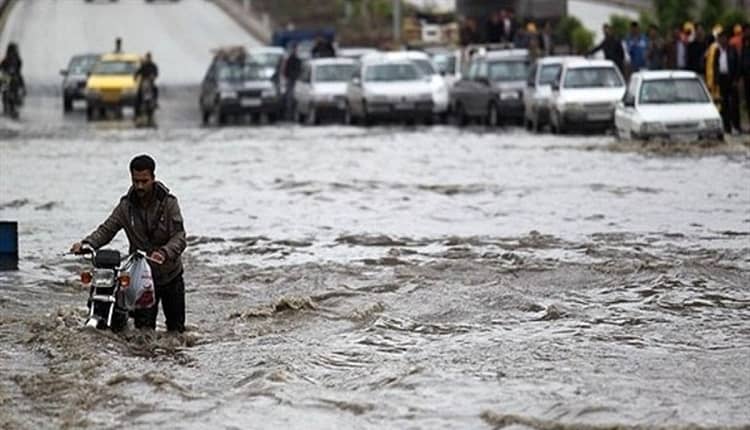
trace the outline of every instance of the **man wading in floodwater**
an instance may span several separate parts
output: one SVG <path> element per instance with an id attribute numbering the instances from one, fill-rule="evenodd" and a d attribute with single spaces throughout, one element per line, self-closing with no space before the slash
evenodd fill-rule
<path id="1" fill-rule="evenodd" d="M 130 167 L 132 186 L 102 225 L 82 241 L 72 245 L 71 252 L 78 253 L 85 244 L 97 249 L 109 243 L 121 229 L 125 230 L 130 246 L 130 253 L 140 250 L 145 251 L 151 259 L 162 264 L 150 264 L 155 288 L 156 302 L 152 308 L 134 311 L 134 319 L 136 328 L 155 329 L 159 302 L 161 301 L 168 331 L 184 332 L 185 323 L 185 306 L 183 272 L 181 255 L 186 246 L 186 239 L 181 212 L 176 197 L 171 194 L 164 184 L 155 180 L 155 161 L 147 155 L 140 155 L 131 160 Z"/>

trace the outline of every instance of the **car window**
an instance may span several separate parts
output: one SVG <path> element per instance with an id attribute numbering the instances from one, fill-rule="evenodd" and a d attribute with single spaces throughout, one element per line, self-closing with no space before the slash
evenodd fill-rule
<path id="1" fill-rule="evenodd" d="M 75 75 L 81 75 L 86 74 L 91 70 L 98 60 L 99 56 L 78 56 L 72 58 L 68 67 L 68 73 Z"/>
<path id="2" fill-rule="evenodd" d="M 381 64 L 368 66 L 365 72 L 364 80 L 370 82 L 407 81 L 412 81 L 421 79 L 422 76 L 416 66 L 411 63 L 394 63 L 390 64 Z"/>
<path id="3" fill-rule="evenodd" d="M 264 66 L 254 63 L 231 62 L 233 63 L 222 63 L 217 65 L 217 78 L 221 81 L 235 81 L 258 80 L 267 80 Z"/>
<path id="4" fill-rule="evenodd" d="M 480 60 L 478 65 L 477 74 L 477 79 L 488 79 L 488 66 L 486 62 L 482 60 Z"/>
<path id="5" fill-rule="evenodd" d="M 550 85 L 558 80 L 561 69 L 561 64 L 551 64 L 549 65 L 544 65 L 541 70 L 539 76 L 539 85 Z"/>
<path id="6" fill-rule="evenodd" d="M 479 66 L 479 62 L 477 61 L 473 61 L 470 65 L 468 73 L 468 79 L 473 80 L 477 78 Z"/>
<path id="7" fill-rule="evenodd" d="M 96 64 L 92 70 L 92 73 L 98 75 L 133 75 L 137 69 L 137 62 L 121 61 L 101 61 Z"/>
<path id="8" fill-rule="evenodd" d="M 431 61 L 424 59 L 412 59 L 411 61 L 417 66 L 424 75 L 432 75 L 437 74 L 437 72 Z"/>
<path id="9" fill-rule="evenodd" d="M 644 81 L 641 87 L 639 95 L 639 104 L 662 104 L 685 103 L 708 103 L 710 100 L 702 83 L 697 79 L 690 78 L 686 79 L 674 79 L 652 80 Z"/>
<path id="10" fill-rule="evenodd" d="M 357 68 L 352 64 L 327 64 L 325 65 L 320 65 L 315 69 L 314 78 L 315 82 L 343 82 L 349 80 Z"/>
<path id="11" fill-rule="evenodd" d="M 439 54 L 435 54 L 432 59 L 439 71 L 448 74 L 455 74 L 456 70 L 456 59 L 455 55 Z"/>
<path id="12" fill-rule="evenodd" d="M 501 61 L 490 63 L 488 67 L 489 75 L 489 79 L 494 82 L 521 81 L 526 79 L 528 72 L 528 63 L 525 61 Z"/>
<path id="13" fill-rule="evenodd" d="M 267 67 L 275 67 L 279 62 L 283 56 L 283 53 L 274 53 L 270 52 L 262 53 L 254 52 L 256 53 L 250 52 L 249 57 L 252 62 L 260 64 Z"/>
<path id="14" fill-rule="evenodd" d="M 620 76 L 614 68 L 610 67 L 581 67 L 568 69 L 565 75 L 563 85 L 564 88 L 610 88 L 623 86 L 624 84 Z"/>

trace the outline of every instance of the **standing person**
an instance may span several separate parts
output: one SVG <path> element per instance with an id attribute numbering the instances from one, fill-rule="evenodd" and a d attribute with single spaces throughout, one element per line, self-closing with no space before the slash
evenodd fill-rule
<path id="1" fill-rule="evenodd" d="M 140 112 L 140 106 L 142 98 L 142 92 L 143 82 L 146 80 L 151 80 L 155 105 L 158 106 L 158 98 L 159 92 L 157 87 L 155 81 L 159 74 L 158 67 L 152 60 L 152 56 L 149 51 L 145 56 L 144 60 L 136 71 L 134 76 L 138 82 L 138 89 L 136 94 L 135 109 L 135 115 L 138 116 Z"/>
<path id="2" fill-rule="evenodd" d="M 610 26 L 606 22 L 603 26 L 604 38 L 602 42 L 587 53 L 588 56 L 592 55 L 602 49 L 605 58 L 615 63 L 619 69 L 621 73 L 625 74 L 624 65 L 624 51 L 622 42 L 614 33 Z"/>
<path id="3" fill-rule="evenodd" d="M 516 27 L 513 18 L 513 13 L 503 8 L 501 11 L 501 19 L 502 35 L 501 37 L 503 42 L 510 43 L 514 41 L 516 34 Z"/>
<path id="4" fill-rule="evenodd" d="M 11 88 L 20 92 L 19 96 L 23 97 L 26 92 L 25 82 L 22 75 L 22 67 L 23 63 L 16 42 L 10 42 L 7 47 L 5 56 L 0 63 L 0 71 L 2 71 L 11 77 Z"/>
<path id="5" fill-rule="evenodd" d="M 284 77 L 286 84 L 284 96 L 284 114 L 287 119 L 291 119 L 294 111 L 294 91 L 296 83 L 301 73 L 302 64 L 300 59 L 297 54 L 297 46 L 295 42 L 291 46 L 289 55 L 286 59 L 282 66 L 282 76 Z"/>
<path id="6" fill-rule="evenodd" d="M 665 45 L 664 41 L 659 33 L 658 28 L 654 25 L 649 26 L 649 40 L 647 52 L 647 67 L 651 70 L 659 70 L 665 68 Z"/>
<path id="7" fill-rule="evenodd" d="M 742 49 L 740 59 L 740 67 L 742 74 L 742 78 L 743 82 L 745 103 L 748 114 L 749 126 L 750 124 L 750 24 L 745 24 L 743 28 L 743 38 Z"/>
<path id="8" fill-rule="evenodd" d="M 700 24 L 696 24 L 694 39 L 687 45 L 687 64 L 688 70 L 692 71 L 701 76 L 705 75 L 705 64 L 704 57 L 708 46 L 706 42 L 705 33 L 704 29 Z"/>
<path id="9" fill-rule="evenodd" d="M 673 39 L 675 58 L 675 63 L 674 68 L 681 70 L 685 70 L 687 67 L 687 45 L 685 40 L 685 36 L 683 32 L 679 26 L 673 32 Z"/>
<path id="10" fill-rule="evenodd" d="M 554 33 L 551 21 L 548 20 L 545 24 L 542 32 L 539 37 L 539 42 L 543 56 L 551 56 L 555 54 L 555 46 Z"/>
<path id="11" fill-rule="evenodd" d="M 721 115 L 723 120 L 725 132 L 730 133 L 740 130 L 739 105 L 739 95 L 737 86 L 740 76 L 738 55 L 736 50 L 729 43 L 729 33 L 723 32 L 719 35 L 718 42 L 718 49 L 715 56 L 714 65 L 714 75 L 716 76 L 721 98 Z"/>
<path id="12" fill-rule="evenodd" d="M 630 27 L 630 34 L 626 42 L 629 58 L 630 56 L 630 66 L 632 74 L 646 67 L 646 52 L 648 45 L 648 40 L 641 32 L 638 22 L 632 21 Z"/>
<path id="13" fill-rule="evenodd" d="M 328 58 L 336 56 L 335 49 L 330 41 L 322 35 L 316 38 L 315 44 L 312 49 L 311 54 L 313 58 Z"/>
<path id="14" fill-rule="evenodd" d="M 118 54 L 122 53 L 122 41 L 120 37 L 117 37 L 115 40 L 115 48 L 113 52 L 113 53 Z"/>
<path id="15" fill-rule="evenodd" d="M 487 43 L 497 43 L 501 42 L 503 34 L 501 23 L 501 16 L 500 12 L 492 13 L 487 23 L 486 27 Z"/>
<path id="16" fill-rule="evenodd" d="M 135 327 L 155 330 L 160 300 L 166 321 L 167 330 L 173 332 L 183 332 L 185 328 L 185 294 L 181 256 L 186 246 L 186 236 L 181 213 L 177 198 L 171 194 L 166 186 L 155 179 L 155 161 L 149 155 L 139 155 L 132 159 L 129 167 L 132 184 L 126 195 L 122 197 L 110 216 L 92 233 L 80 242 L 74 243 L 70 252 L 79 253 L 85 244 L 97 249 L 109 243 L 120 230 L 125 230 L 131 253 L 138 250 L 145 251 L 156 264 L 150 264 L 155 288 L 156 301 L 153 307 L 134 311 Z"/>

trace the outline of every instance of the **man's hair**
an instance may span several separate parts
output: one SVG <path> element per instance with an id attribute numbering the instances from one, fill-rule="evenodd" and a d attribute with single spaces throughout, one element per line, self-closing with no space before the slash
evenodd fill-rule
<path id="1" fill-rule="evenodd" d="M 148 170 L 154 177 L 155 169 L 156 165 L 154 159 L 147 155 L 143 154 L 137 156 L 131 160 L 130 165 L 130 172 L 139 171 L 144 171 Z"/>
<path id="2" fill-rule="evenodd" d="M 633 21 L 630 23 L 630 27 L 632 28 L 636 28 L 639 27 L 639 23 L 637 21 Z"/>

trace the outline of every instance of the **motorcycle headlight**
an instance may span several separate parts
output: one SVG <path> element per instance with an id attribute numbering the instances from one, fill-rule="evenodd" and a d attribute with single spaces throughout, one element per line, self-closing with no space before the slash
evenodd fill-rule
<path id="1" fill-rule="evenodd" d="M 226 90 L 220 92 L 220 98 L 223 99 L 233 99 L 237 98 L 237 93 L 236 91 L 232 91 Z"/>
<path id="2" fill-rule="evenodd" d="M 720 129 L 723 127 L 722 120 L 720 119 L 710 119 L 704 121 L 705 127 L 709 129 Z"/>
<path id="3" fill-rule="evenodd" d="M 660 122 L 646 122 L 641 125 L 641 133 L 647 133 L 660 132 L 665 130 L 664 124 Z"/>

